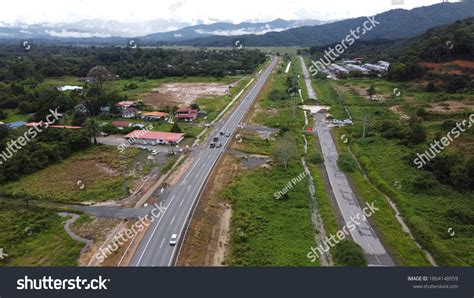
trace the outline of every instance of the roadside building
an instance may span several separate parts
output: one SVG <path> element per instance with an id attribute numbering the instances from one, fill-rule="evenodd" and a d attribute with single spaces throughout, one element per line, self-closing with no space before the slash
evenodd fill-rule
<path id="1" fill-rule="evenodd" d="M 127 121 L 114 121 L 113 120 L 112 125 L 115 127 L 119 129 L 124 129 L 122 128 L 130 127 L 131 125 L 131 123 Z"/>
<path id="2" fill-rule="evenodd" d="M 139 112 L 136 108 L 132 107 L 128 107 L 122 111 L 122 117 L 125 118 L 129 118 L 127 119 L 133 118 L 137 116 Z"/>
<path id="3" fill-rule="evenodd" d="M 167 121 L 168 120 L 170 116 L 168 113 L 160 112 L 145 112 L 141 114 L 141 118 L 144 120 L 149 121 L 156 121 L 163 120 Z"/>
<path id="4" fill-rule="evenodd" d="M 83 127 L 79 126 L 74 126 L 56 125 L 49 125 L 48 128 L 65 129 L 80 129 Z M 26 126 L 31 127 L 35 126 L 37 127 L 41 127 L 46 125 L 38 122 L 29 122 L 31 123 L 27 123 Z"/>
<path id="5" fill-rule="evenodd" d="M 177 110 L 175 116 L 176 119 L 186 121 L 192 122 L 193 121 L 198 117 L 198 110 L 193 109 L 189 108 L 183 108 Z"/>
<path id="6" fill-rule="evenodd" d="M 122 109 L 123 110 L 125 110 L 131 107 L 135 107 L 136 105 L 137 104 L 133 101 L 122 101 L 117 103 L 116 102 L 116 106 Z"/>
<path id="7" fill-rule="evenodd" d="M 159 132 L 156 131 L 142 130 L 136 130 L 123 137 L 131 143 L 136 143 L 146 145 L 175 145 L 180 143 L 184 138 L 184 133 Z"/>

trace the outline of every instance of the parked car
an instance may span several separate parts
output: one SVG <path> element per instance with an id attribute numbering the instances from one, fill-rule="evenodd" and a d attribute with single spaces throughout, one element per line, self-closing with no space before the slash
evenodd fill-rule
<path id="1" fill-rule="evenodd" d="M 158 150 L 154 150 L 150 153 L 153 155 L 156 155 L 160 152 Z"/>
<path id="2" fill-rule="evenodd" d="M 105 132 L 100 132 L 99 135 L 101 136 L 105 136 L 103 137 L 109 136 L 109 134 Z"/>

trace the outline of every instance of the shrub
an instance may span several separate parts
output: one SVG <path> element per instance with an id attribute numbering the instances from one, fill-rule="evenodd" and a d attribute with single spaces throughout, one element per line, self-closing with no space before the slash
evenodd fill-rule
<path id="1" fill-rule="evenodd" d="M 348 240 L 344 240 L 339 243 L 333 248 L 333 254 L 335 261 L 338 266 L 361 267 L 366 267 L 368 263 L 366 258 L 361 247 L 353 241 Z"/>
<path id="2" fill-rule="evenodd" d="M 353 158 L 348 154 L 344 153 L 340 155 L 338 160 L 337 163 L 340 169 L 345 172 L 353 172 L 357 169 L 357 165 Z"/>

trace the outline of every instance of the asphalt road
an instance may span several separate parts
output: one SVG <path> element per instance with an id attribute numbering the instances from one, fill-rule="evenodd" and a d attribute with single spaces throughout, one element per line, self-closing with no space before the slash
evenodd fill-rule
<path id="1" fill-rule="evenodd" d="M 352 230 L 348 229 L 353 239 L 363 250 L 368 260 L 369 266 L 394 266 L 395 264 L 383 246 L 377 235 L 371 226 L 369 221 L 364 219 L 363 206 L 361 207 L 351 187 L 345 174 L 338 168 L 337 161 L 339 156 L 333 139 L 326 121 L 326 116 L 322 113 L 317 113 L 313 115 L 315 118 L 315 125 L 314 129 L 317 133 L 325 162 L 325 166 L 329 179 L 330 184 L 343 218 L 347 225 L 350 221 L 356 228 Z M 316 98 L 306 66 L 300 56 L 304 76 L 309 94 Z"/>
<path id="2" fill-rule="evenodd" d="M 232 135 L 230 137 L 218 136 L 219 140 L 222 144 L 222 148 L 209 148 L 209 142 L 202 144 L 203 148 L 195 153 L 192 164 L 187 172 L 170 192 L 164 205 L 166 209 L 152 224 L 148 229 L 137 250 L 129 266 L 172 266 L 179 251 L 180 244 L 186 231 L 189 220 L 192 216 L 194 207 L 199 199 L 201 191 L 205 185 L 208 178 L 219 158 L 224 151 L 242 120 L 259 93 L 278 60 L 274 58 L 270 65 L 260 73 L 256 83 L 245 97 L 233 111 L 230 116 L 216 124 L 216 130 L 210 136 L 211 138 L 217 135 L 220 131 L 228 132 Z M 172 234 L 179 234 L 178 243 L 175 247 L 169 244 Z"/>

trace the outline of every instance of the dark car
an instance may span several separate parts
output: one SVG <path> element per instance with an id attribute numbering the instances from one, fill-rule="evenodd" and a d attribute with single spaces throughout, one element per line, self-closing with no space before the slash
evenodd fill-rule
<path id="1" fill-rule="evenodd" d="M 213 138 L 213 141 L 216 142 L 219 140 L 217 136 Z"/>
<path id="2" fill-rule="evenodd" d="M 210 148 L 215 148 L 215 143 L 211 143 L 210 146 Z"/>

